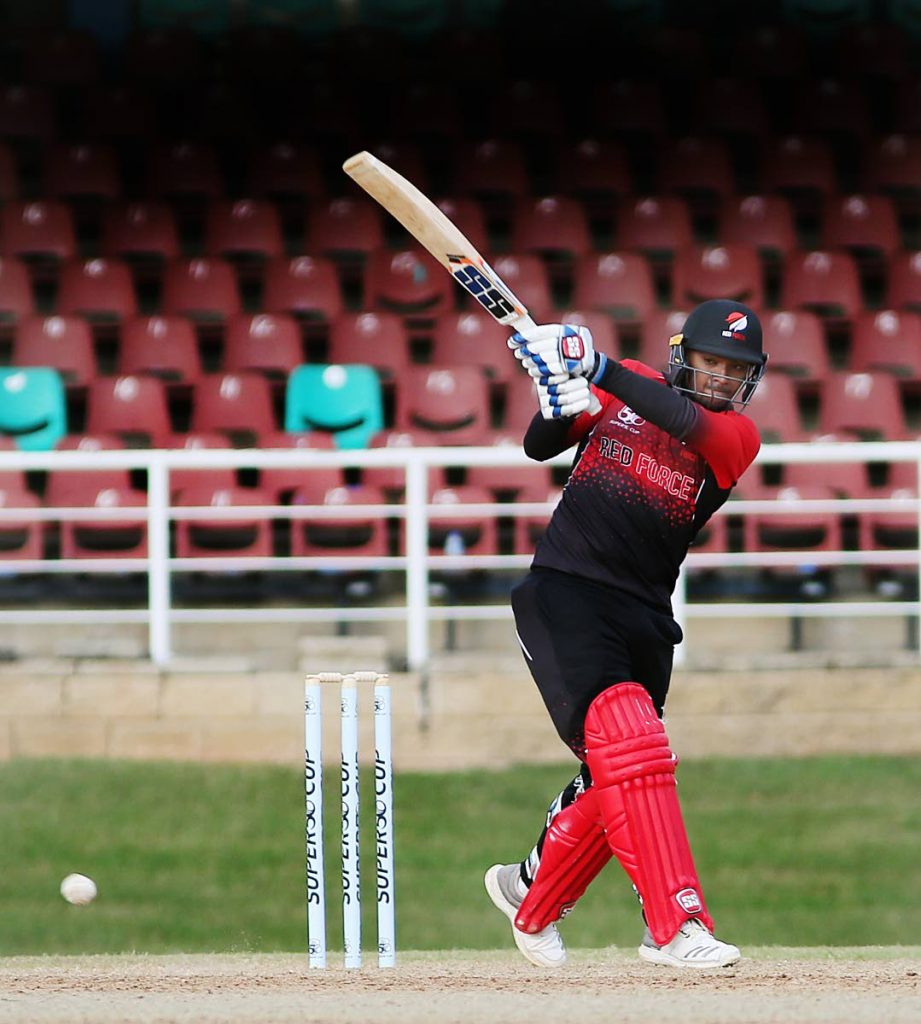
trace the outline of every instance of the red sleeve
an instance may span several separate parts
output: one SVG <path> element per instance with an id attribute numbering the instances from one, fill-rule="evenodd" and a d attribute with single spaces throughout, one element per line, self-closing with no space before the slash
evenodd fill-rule
<path id="1" fill-rule="evenodd" d="M 756 424 L 746 416 L 733 411 L 715 412 L 701 408 L 699 419 L 686 440 L 687 446 L 701 455 L 712 469 L 718 485 L 722 488 L 732 488 L 754 460 L 760 448 L 760 438 Z"/>

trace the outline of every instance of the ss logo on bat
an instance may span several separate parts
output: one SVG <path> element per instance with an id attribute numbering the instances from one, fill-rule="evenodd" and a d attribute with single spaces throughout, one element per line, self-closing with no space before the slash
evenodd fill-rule
<path id="1" fill-rule="evenodd" d="M 453 274 L 458 283 L 468 291 L 493 316 L 497 319 L 516 315 L 516 309 L 485 275 L 475 267 L 469 264 L 464 264 L 453 269 Z"/>

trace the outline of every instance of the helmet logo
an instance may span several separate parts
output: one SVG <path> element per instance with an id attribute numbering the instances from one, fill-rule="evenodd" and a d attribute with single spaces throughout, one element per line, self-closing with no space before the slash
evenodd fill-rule
<path id="1" fill-rule="evenodd" d="M 729 314 L 726 318 L 728 329 L 721 332 L 722 336 L 738 340 L 745 341 L 744 331 L 748 328 L 748 319 L 745 314 L 736 311 Z"/>

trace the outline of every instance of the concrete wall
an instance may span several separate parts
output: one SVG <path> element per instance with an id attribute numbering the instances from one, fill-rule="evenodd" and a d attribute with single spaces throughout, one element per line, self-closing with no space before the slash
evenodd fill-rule
<path id="1" fill-rule="evenodd" d="M 159 672 L 145 662 L 61 658 L 0 664 L 0 759 L 27 757 L 89 757 L 301 764 L 303 755 L 303 670 L 241 671 L 231 664 L 203 663 L 184 671 Z M 912 662 L 901 666 L 748 668 L 719 672 L 690 670 L 675 673 L 667 710 L 667 725 L 674 749 L 683 759 L 707 756 L 800 756 L 831 752 L 921 754 L 921 667 Z M 427 683 L 414 674 L 393 674 L 395 767 L 399 770 L 444 770 L 525 762 L 563 763 L 570 758 L 549 723 L 534 686 L 518 658 L 455 656 L 437 658 Z M 324 747 L 328 760 L 338 757 L 338 703 L 330 690 Z M 362 695 L 362 749 L 370 750 L 370 688 Z"/>

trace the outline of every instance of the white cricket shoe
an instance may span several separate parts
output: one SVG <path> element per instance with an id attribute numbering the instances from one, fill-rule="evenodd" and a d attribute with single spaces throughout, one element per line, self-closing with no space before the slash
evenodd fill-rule
<path id="1" fill-rule="evenodd" d="M 653 964 L 676 967 L 701 969 L 725 967 L 737 963 L 741 958 L 740 949 L 716 939 L 698 919 L 692 917 L 683 924 L 669 943 L 659 946 L 655 944 L 648 929 L 638 950 L 641 959 Z"/>
<path id="2" fill-rule="evenodd" d="M 562 966 L 566 961 L 566 950 L 556 925 L 552 923 L 538 933 L 528 934 L 515 927 L 514 920 L 522 899 L 515 890 L 514 881 L 519 868 L 517 864 L 505 865 L 492 865 L 486 873 L 484 881 L 486 889 L 492 902 L 511 921 L 513 938 L 520 952 L 533 964 L 539 967 L 554 968 Z"/>

